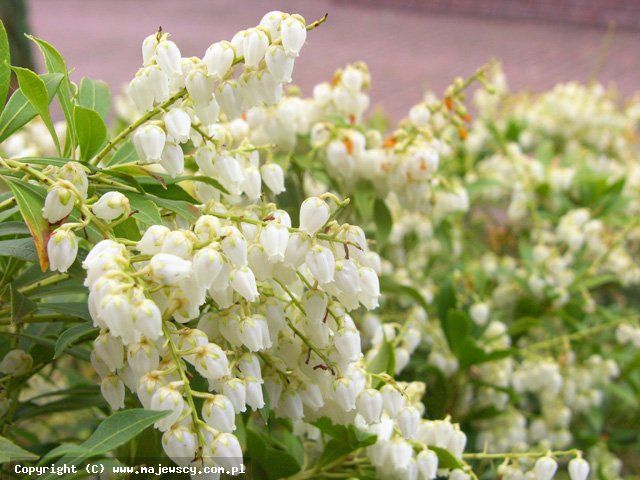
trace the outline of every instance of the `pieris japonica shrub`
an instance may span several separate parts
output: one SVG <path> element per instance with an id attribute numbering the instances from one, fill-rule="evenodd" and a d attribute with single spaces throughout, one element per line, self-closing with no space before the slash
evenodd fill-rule
<path id="1" fill-rule="evenodd" d="M 325 22 L 274 11 L 228 40 L 217 39 L 200 57 L 183 58 L 177 42 L 161 30 L 143 39 L 141 67 L 114 102 L 105 84 L 86 78 L 75 84 L 60 53 L 44 40 L 32 38 L 44 56 L 47 74 L 13 67 L 19 85 L 0 114 L 2 317 L 0 417 L 5 472 L 13 472 L 10 462 L 81 466 L 94 461 L 110 467 L 158 464 L 186 468 L 182 478 L 217 479 L 222 475 L 204 469 L 215 466 L 247 478 L 553 479 L 619 478 L 637 450 L 639 326 L 637 322 L 639 171 L 635 164 L 639 102 L 622 107 L 598 86 L 563 85 L 538 96 L 511 96 L 499 68 L 491 63 L 466 80 L 456 79 L 441 97 L 428 92 L 392 130 L 368 119 L 370 74 L 362 62 L 344 66 L 306 97 L 291 84 L 296 60 L 312 30 Z M 0 93 L 5 93 L 10 78 L 8 48 L 4 52 Z M 464 104 L 466 90 L 476 87 L 473 119 Z M 54 124 L 48 106 L 55 99 L 65 120 Z M 106 127 L 112 102 L 114 126 Z"/>

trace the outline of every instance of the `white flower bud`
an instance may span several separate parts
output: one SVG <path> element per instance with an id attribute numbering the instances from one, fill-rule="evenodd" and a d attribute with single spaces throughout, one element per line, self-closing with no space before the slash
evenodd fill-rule
<path id="1" fill-rule="evenodd" d="M 76 259 L 78 249 L 78 245 L 76 237 L 73 232 L 65 229 L 57 229 L 51 236 L 47 245 L 47 251 L 51 271 L 66 272 Z"/>
<path id="2" fill-rule="evenodd" d="M 237 334 L 239 341 L 251 351 L 259 351 L 270 347 L 271 343 L 268 330 L 268 326 L 264 317 L 260 315 L 253 315 L 255 316 L 243 318 L 239 325 Z"/>
<path id="3" fill-rule="evenodd" d="M 569 475 L 571 480 L 585 480 L 588 478 L 590 467 L 587 461 L 582 458 L 574 458 L 569 462 L 568 469 Z"/>
<path id="4" fill-rule="evenodd" d="M 124 407 L 124 397 L 125 395 L 124 384 L 117 375 L 110 375 L 102 379 L 101 386 L 101 393 L 110 406 L 112 410 L 118 410 Z"/>
<path id="5" fill-rule="evenodd" d="M 216 430 L 222 432 L 231 433 L 236 429 L 235 420 L 235 410 L 233 405 L 229 398 L 223 395 L 215 395 L 204 402 L 202 409 L 202 417 L 207 424 Z"/>
<path id="6" fill-rule="evenodd" d="M 320 409 L 324 405 L 324 401 L 320 387 L 316 384 L 312 383 L 305 383 L 297 390 L 304 405 L 309 411 L 314 412 Z"/>
<path id="7" fill-rule="evenodd" d="M 342 327 L 334 337 L 334 344 L 336 349 L 343 360 L 349 363 L 356 361 L 362 356 L 361 347 L 360 335 L 357 329 L 353 328 L 346 328 Z"/>
<path id="8" fill-rule="evenodd" d="M 280 39 L 280 33 L 279 31 L 283 18 L 284 20 L 288 15 L 280 11 L 274 10 L 276 11 L 271 11 L 264 15 L 260 22 L 260 26 L 264 27 L 270 34 L 272 42 L 275 42 Z"/>
<path id="9" fill-rule="evenodd" d="M 137 243 L 136 247 L 142 254 L 149 255 L 153 255 L 160 252 L 164 241 L 170 231 L 169 228 L 162 225 L 152 225 L 146 230 L 141 239 Z"/>
<path id="10" fill-rule="evenodd" d="M 169 97 L 169 76 L 157 65 L 153 65 L 143 69 L 142 76 L 144 78 L 145 86 L 152 94 L 155 102 L 165 102 Z"/>
<path id="11" fill-rule="evenodd" d="M 246 386 L 243 380 L 236 378 L 231 378 L 223 383 L 222 392 L 231 402 L 234 408 L 236 414 L 246 411 Z"/>
<path id="12" fill-rule="evenodd" d="M 489 305 L 484 302 L 480 302 L 472 305 L 470 309 L 470 315 L 472 319 L 477 325 L 482 326 L 486 324 L 489 318 L 490 312 Z"/>
<path id="13" fill-rule="evenodd" d="M 140 377 L 158 368 L 160 357 L 157 347 L 152 343 L 142 338 L 141 341 L 137 343 L 129 344 L 127 351 L 127 361 L 132 370 L 137 377 Z"/>
<path id="14" fill-rule="evenodd" d="M 235 53 L 233 47 L 229 42 L 224 41 L 222 42 L 214 43 L 207 49 L 203 58 L 202 59 L 206 66 L 209 74 L 216 80 L 222 80 L 227 74 L 233 63 L 235 57 Z"/>
<path id="15" fill-rule="evenodd" d="M 150 124 L 146 124 L 136 129 L 132 137 L 132 142 L 142 163 L 155 163 L 160 162 L 162 153 L 166 142 L 166 135 L 163 129 L 156 125 Z"/>
<path id="16" fill-rule="evenodd" d="M 198 446 L 198 441 L 195 433 L 188 427 L 182 425 L 176 424 L 164 433 L 162 437 L 162 442 L 163 448 L 168 457 L 178 465 L 184 467 L 188 466 L 193 458 L 195 457 Z"/>
<path id="17" fill-rule="evenodd" d="M 112 191 L 106 193 L 100 197 L 98 201 L 91 207 L 94 214 L 102 220 L 111 221 L 130 211 L 129 199 L 120 192 Z"/>
<path id="18" fill-rule="evenodd" d="M 309 236 L 301 232 L 295 232 L 290 235 L 285 253 L 284 264 L 295 269 L 301 266 L 304 262 L 307 254 L 311 246 L 311 240 Z"/>
<path id="19" fill-rule="evenodd" d="M 246 385 L 246 404 L 254 411 L 263 408 L 265 404 L 261 384 L 257 379 L 250 377 L 245 377 Z"/>
<path id="20" fill-rule="evenodd" d="M 245 170 L 245 176 L 243 184 L 243 190 L 249 199 L 253 201 L 257 201 L 260 197 L 262 193 L 262 179 L 259 170 L 255 167 L 252 166 Z"/>
<path id="21" fill-rule="evenodd" d="M 143 334 L 143 335 L 151 340 L 155 340 L 159 338 L 163 335 L 162 330 L 162 322 L 161 313 L 156 303 L 149 299 L 145 299 L 140 302 L 133 305 L 132 311 L 132 315 L 135 326 L 135 328 Z"/>
<path id="22" fill-rule="evenodd" d="M 193 364 L 200 375 L 210 380 L 217 380 L 229 374 L 229 367 L 227 358 L 225 352 L 217 345 L 213 343 L 208 343 L 207 345 L 197 347 L 194 355 Z"/>
<path id="23" fill-rule="evenodd" d="M 204 126 L 209 126 L 214 124 L 218 121 L 220 112 L 220 106 L 215 96 L 213 94 L 207 103 L 199 103 L 194 105 L 194 109 L 197 116 L 200 120 Z"/>
<path id="24" fill-rule="evenodd" d="M 333 397 L 337 404 L 343 411 L 348 412 L 356 408 L 356 399 L 360 391 L 356 391 L 356 383 L 351 378 L 343 377 L 334 381 L 332 385 Z"/>
<path id="25" fill-rule="evenodd" d="M 155 56 L 156 62 L 165 73 L 170 77 L 182 74 L 181 55 L 180 50 L 174 42 L 167 40 L 163 40 L 156 46 Z"/>
<path id="26" fill-rule="evenodd" d="M 94 341 L 94 350 L 96 357 L 106 365 L 110 372 L 114 372 L 124 366 L 124 350 L 122 342 L 117 338 L 109 334 L 109 331 L 103 330 Z"/>
<path id="27" fill-rule="evenodd" d="M 184 172 L 184 153 L 181 147 L 177 143 L 167 142 L 161 155 L 161 159 L 160 163 L 170 176 L 174 178 Z"/>
<path id="28" fill-rule="evenodd" d="M 175 255 L 164 253 L 160 253 L 153 256 L 149 263 L 150 272 L 156 281 L 164 285 L 175 285 L 181 280 L 188 278 L 191 274 L 191 262 L 183 259 Z"/>
<path id="29" fill-rule="evenodd" d="M 58 171 L 59 178 L 69 181 L 73 184 L 80 194 L 82 200 L 86 200 L 88 188 L 88 178 L 83 166 L 77 162 L 69 161 Z"/>
<path id="30" fill-rule="evenodd" d="M 125 345 L 135 342 L 139 338 L 139 334 L 134 327 L 131 311 L 130 298 L 122 294 L 109 294 L 103 297 L 98 307 L 98 312 L 100 317 L 108 327 L 114 337 L 120 337 Z"/>
<path id="31" fill-rule="evenodd" d="M 388 461 L 393 465 L 395 470 L 405 470 L 409 464 L 413 455 L 413 449 L 409 443 L 396 437 L 387 444 L 388 451 L 387 456 Z"/>
<path id="32" fill-rule="evenodd" d="M 538 459 L 535 464 L 534 467 L 535 480 L 551 480 L 554 476 L 557 470 L 558 466 L 556 461 L 550 457 L 546 456 Z"/>
<path id="33" fill-rule="evenodd" d="M 356 404 L 358 412 L 368 424 L 375 424 L 380 422 L 383 406 L 383 401 L 381 393 L 375 389 L 370 388 L 362 391 L 358 396 Z"/>
<path id="34" fill-rule="evenodd" d="M 421 416 L 420 412 L 414 406 L 406 406 L 400 410 L 396 418 L 398 426 L 404 438 L 409 440 L 414 438 L 418 427 Z"/>
<path id="35" fill-rule="evenodd" d="M 262 228 L 260 235 L 260 242 L 268 256 L 269 260 L 273 263 L 282 262 L 285 257 L 285 253 L 289 237 L 288 229 L 283 225 L 271 221 L 269 224 Z"/>
<path id="36" fill-rule="evenodd" d="M 242 111 L 242 92 L 236 81 L 230 80 L 232 81 L 225 81 L 219 85 L 216 97 L 221 108 L 229 121 L 239 117 Z"/>
<path id="37" fill-rule="evenodd" d="M 142 112 L 153 110 L 154 98 L 154 94 L 149 85 L 147 77 L 142 75 L 133 78 L 129 84 L 129 95 L 133 101 L 137 109 Z"/>
<path id="38" fill-rule="evenodd" d="M 8 352 L 4 357 L 0 363 L 0 372 L 14 376 L 19 376 L 25 374 L 31 369 L 33 362 L 31 355 L 20 349 L 15 349 Z"/>
<path id="39" fill-rule="evenodd" d="M 215 82 L 214 78 L 208 75 L 203 69 L 195 68 L 186 75 L 185 82 L 186 88 L 194 103 L 195 104 L 208 105 L 213 96 L 215 88 Z"/>
<path id="40" fill-rule="evenodd" d="M 244 63 L 246 67 L 257 67 L 263 58 L 269 46 L 269 36 L 260 28 L 251 28 L 245 32 L 243 43 Z"/>
<path id="41" fill-rule="evenodd" d="M 279 399 L 277 412 L 280 416 L 294 420 L 293 421 L 302 419 L 304 415 L 303 404 L 300 395 L 296 392 L 286 391 L 288 392 L 283 393 Z M 265 382 L 265 386 L 270 394 L 271 392 Z M 271 400 L 271 395 L 268 396 Z"/>
<path id="42" fill-rule="evenodd" d="M 194 232 L 198 238 L 199 241 L 205 243 L 210 243 L 219 238 L 221 231 L 221 226 L 220 221 L 217 217 L 210 215 L 202 215 L 197 220 L 194 227 Z"/>
<path id="43" fill-rule="evenodd" d="M 283 47 L 279 45 L 271 45 L 269 48 L 265 56 L 265 60 L 269 71 L 273 77 L 277 82 L 286 83 L 291 82 L 295 59 L 287 55 Z"/>
<path id="44" fill-rule="evenodd" d="M 352 259 L 346 260 L 340 260 L 335 263 L 335 271 L 334 278 L 336 286 L 345 294 L 349 294 L 358 295 L 361 290 L 359 272 L 356 263 Z"/>
<path id="45" fill-rule="evenodd" d="M 69 215 L 73 208 L 76 198 L 73 192 L 65 187 L 55 186 L 49 190 L 46 196 L 44 206 L 42 210 L 43 217 L 50 223 L 56 223 Z"/>
<path id="46" fill-rule="evenodd" d="M 147 36 L 144 40 L 142 44 L 142 49 L 143 65 L 147 66 L 153 63 L 155 55 L 155 51 L 158 44 L 158 36 L 156 32 L 154 34 Z"/>
<path id="47" fill-rule="evenodd" d="M 163 118 L 168 137 L 170 139 L 177 143 L 184 143 L 188 141 L 190 137 L 191 119 L 188 113 L 179 108 L 175 108 L 164 114 Z"/>
<path id="48" fill-rule="evenodd" d="M 327 314 L 328 297 L 322 290 L 307 290 L 302 298 L 302 302 L 306 315 L 307 320 L 312 324 L 316 325 L 322 322 Z"/>
<path id="49" fill-rule="evenodd" d="M 169 410 L 171 413 L 156 422 L 154 425 L 159 431 L 166 431 L 181 417 L 185 404 L 182 394 L 178 388 L 181 387 L 181 382 L 173 382 L 157 389 L 151 398 L 150 406 L 152 410 L 160 411 Z"/>
<path id="50" fill-rule="evenodd" d="M 324 284 L 334 281 L 335 265 L 335 259 L 332 252 L 327 248 L 320 245 L 316 245 L 306 254 L 305 262 L 310 271 L 319 283 Z"/>
<path id="51" fill-rule="evenodd" d="M 300 51 L 306 40 L 307 33 L 303 17 L 295 16 L 290 16 L 281 23 L 281 32 L 282 44 L 287 55 L 295 58 L 298 56 Z"/>
<path id="52" fill-rule="evenodd" d="M 328 220 L 330 216 L 330 209 L 328 204 L 320 198 L 316 197 L 310 197 L 303 202 L 300 208 L 300 229 L 310 235 L 313 235 L 321 229 Z"/>
<path id="53" fill-rule="evenodd" d="M 228 275 L 227 263 L 222 254 L 216 248 L 210 247 L 205 247 L 197 252 L 193 258 L 193 270 L 195 279 L 199 286 L 205 288 L 209 288 L 220 274 Z"/>
<path id="54" fill-rule="evenodd" d="M 395 388 L 392 385 L 386 384 L 380 389 L 383 399 L 383 405 L 385 410 L 391 418 L 395 418 L 403 407 L 405 406 L 405 397 Z"/>
<path id="55" fill-rule="evenodd" d="M 242 461 L 243 460 L 241 447 L 237 438 L 233 435 L 229 433 L 221 433 L 216 436 L 212 445 L 211 444 L 212 455 L 215 459 L 216 463 L 227 471 L 241 471 Z"/>
<path id="56" fill-rule="evenodd" d="M 422 480 L 432 480 L 436 478 L 438 467 L 438 457 L 436 453 L 431 450 L 425 449 L 418 454 L 416 458 L 420 475 Z"/>
<path id="57" fill-rule="evenodd" d="M 360 267 L 359 272 L 361 290 L 358 296 L 358 300 L 369 310 L 377 308 L 379 304 L 380 292 L 379 278 L 375 271 L 371 268 L 367 267 Z"/>
<path id="58" fill-rule="evenodd" d="M 253 302 L 257 300 L 259 296 L 256 284 L 256 280 L 252 271 L 248 267 L 244 266 L 231 272 L 229 280 L 231 287 L 249 302 Z"/>
<path id="59" fill-rule="evenodd" d="M 281 167 L 274 163 L 269 163 L 262 166 L 261 169 L 262 179 L 266 186 L 276 195 L 285 191 L 284 173 Z"/>

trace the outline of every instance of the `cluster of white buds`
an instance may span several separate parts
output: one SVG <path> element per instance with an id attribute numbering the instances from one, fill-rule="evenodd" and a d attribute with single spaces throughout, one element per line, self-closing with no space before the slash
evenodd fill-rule
<path id="1" fill-rule="evenodd" d="M 216 177 L 230 175 L 233 184 L 246 182 L 245 193 L 256 195 L 255 178 L 260 176 L 252 171 L 242 176 L 235 155 L 220 155 L 220 150 L 229 139 L 220 123 L 223 119 L 237 129 L 243 130 L 241 117 L 243 110 L 258 106 L 278 104 L 282 98 L 283 84 L 290 82 L 295 60 L 305 42 L 307 33 L 305 21 L 301 16 L 275 11 L 266 14 L 257 27 L 238 32 L 231 40 L 212 44 L 202 57 L 183 58 L 177 45 L 169 39 L 168 34 L 154 34 L 143 40 L 143 65 L 130 84 L 129 93 L 139 111 L 144 112 L 167 103 L 163 119 L 150 121 L 137 128 L 133 135 L 133 143 L 141 163 L 159 164 L 172 176 L 183 174 L 185 161 L 182 145 L 191 140 L 197 148 L 207 139 L 212 146 L 195 157 L 212 169 L 216 169 L 215 174 L 207 171 L 202 173 Z M 236 72 L 236 66 L 240 67 L 241 72 Z"/>

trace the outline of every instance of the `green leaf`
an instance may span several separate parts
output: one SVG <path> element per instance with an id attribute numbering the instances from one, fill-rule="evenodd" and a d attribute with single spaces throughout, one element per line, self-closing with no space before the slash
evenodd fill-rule
<path id="1" fill-rule="evenodd" d="M 58 152 L 60 152 L 60 147 L 59 140 L 52 121 L 49 110 L 49 100 L 47 90 L 43 80 L 36 74 L 32 71 L 28 69 L 20 67 L 12 67 L 17 76 L 19 85 L 22 92 L 29 102 L 34 108 L 37 113 L 41 117 L 51 136 Z"/>
<path id="2" fill-rule="evenodd" d="M 421 306 L 425 310 L 429 309 L 428 303 L 422 294 L 412 286 L 399 284 L 392 278 L 384 275 L 380 280 L 381 291 L 385 293 L 396 295 L 403 295 L 411 298 Z"/>
<path id="3" fill-rule="evenodd" d="M 61 398 L 46 403 L 38 402 L 38 403 L 29 401 L 21 403 L 15 415 L 16 420 L 25 420 L 34 418 L 43 415 L 48 415 L 65 412 L 64 413 L 96 407 L 103 408 L 108 405 L 98 389 L 93 395 L 73 395 L 61 396 Z"/>
<path id="4" fill-rule="evenodd" d="M 111 93 L 109 87 L 105 82 L 98 80 L 94 80 L 83 76 L 80 83 L 78 95 L 78 105 L 95 111 L 99 114 L 103 121 L 106 121 L 110 109 Z"/>
<path id="5" fill-rule="evenodd" d="M 167 186 L 184 181 L 193 181 L 205 183 L 209 185 L 226 194 L 230 194 L 230 192 L 217 180 L 213 178 L 205 176 L 181 176 L 173 179 L 169 179 L 165 178 Z"/>
<path id="6" fill-rule="evenodd" d="M 22 222 L 17 221 L 13 222 L 4 222 L 0 223 L 0 236 L 19 235 L 30 234 L 28 227 Z"/>
<path id="7" fill-rule="evenodd" d="M 6 30 L 1 20 L 0 23 L 0 111 L 5 103 L 9 89 L 11 77 L 11 70 L 10 66 L 11 62 L 10 55 L 10 49 Z"/>
<path id="8" fill-rule="evenodd" d="M 105 161 L 105 165 L 116 165 L 132 163 L 138 160 L 139 158 L 131 140 L 129 139 L 122 143 L 122 145 L 115 153 L 111 158 Z"/>
<path id="9" fill-rule="evenodd" d="M 45 196 L 44 189 L 21 181 L 12 177 L 4 177 L 16 200 L 18 206 L 25 222 L 30 231 L 37 254 L 37 259 L 43 272 L 48 268 L 48 258 L 46 250 L 46 246 L 51 232 L 48 222 L 42 217 L 42 208 L 44 204 Z"/>
<path id="10" fill-rule="evenodd" d="M 75 303 L 69 302 L 65 303 L 51 302 L 46 302 L 39 310 L 39 312 L 48 312 L 46 313 L 54 312 L 68 315 L 71 317 L 79 318 L 89 322 L 92 320 L 88 309 L 87 302 L 81 302 Z"/>
<path id="11" fill-rule="evenodd" d="M 169 200 L 155 196 L 148 196 L 151 200 L 161 207 L 171 211 L 179 215 L 190 222 L 195 221 L 199 217 L 200 213 L 194 205 L 185 201 L 175 200 Z"/>
<path id="12" fill-rule="evenodd" d="M 380 249 L 387 241 L 391 233 L 393 221 L 391 213 L 383 200 L 376 198 L 374 204 L 373 211 L 374 219 L 376 226 L 376 240 Z"/>
<path id="13" fill-rule="evenodd" d="M 276 448 L 270 438 L 263 433 L 248 427 L 246 433 L 248 450 L 253 460 L 257 462 L 264 472 L 268 480 L 275 480 L 289 477 L 299 471 L 302 465 L 297 460 L 289 451 L 280 448 Z"/>
<path id="14" fill-rule="evenodd" d="M 62 74 L 63 80 L 60 85 L 60 91 L 58 97 L 67 125 L 67 137 L 64 152 L 65 156 L 69 156 L 72 152 L 75 144 L 76 134 L 73 119 L 73 108 L 71 84 L 69 80 L 68 71 L 63 57 L 52 45 L 45 41 L 30 35 L 26 36 L 37 44 L 43 56 L 48 72 Z"/>
<path id="15" fill-rule="evenodd" d="M 442 286 L 437 296 L 436 302 L 439 318 L 442 324 L 446 322 L 449 310 L 451 309 L 455 309 L 457 304 L 456 293 L 451 280 L 446 280 Z"/>
<path id="16" fill-rule="evenodd" d="M 458 468 L 463 469 L 465 465 L 461 460 L 457 458 L 447 450 L 445 449 L 429 445 L 428 448 L 436 453 L 438 457 L 438 468 L 447 469 L 456 469 Z"/>
<path id="17" fill-rule="evenodd" d="M 3 336 L 7 336 L 22 339 L 50 350 L 51 352 L 55 351 L 55 342 L 49 338 L 39 335 L 32 335 L 21 333 L 3 332 Z M 75 348 L 71 348 L 66 351 L 76 358 L 88 361 L 90 360 L 90 356 L 87 350 Z"/>
<path id="18" fill-rule="evenodd" d="M 37 308 L 37 304 L 32 301 L 19 292 L 11 283 L 10 286 L 11 308 L 11 314 L 12 322 L 17 322 L 23 317 L 27 315 L 33 311 Z"/>
<path id="19" fill-rule="evenodd" d="M 17 130 L 23 126 L 36 116 L 37 112 L 27 99 L 21 90 L 17 89 L 11 96 L 0 116 L 0 142 L 4 141 L 8 137 Z M 51 102 L 60 85 L 63 75 L 59 74 L 45 74 L 39 76 L 44 81 L 47 92 L 48 104 Z"/>
<path id="20" fill-rule="evenodd" d="M 127 192 L 126 196 L 128 197 L 132 209 L 138 211 L 132 215 L 143 224 L 148 226 L 155 225 L 161 225 L 162 221 L 159 210 L 155 203 L 142 195 L 130 192 Z"/>
<path id="21" fill-rule="evenodd" d="M 103 119 L 96 111 L 77 105 L 74 108 L 74 123 L 80 149 L 80 155 L 82 160 L 86 161 L 92 158 L 98 152 L 100 148 L 105 142 L 107 138 L 107 129 Z"/>
<path id="22" fill-rule="evenodd" d="M 322 466 L 349 454 L 359 449 L 366 447 L 375 443 L 377 436 L 362 431 L 358 429 L 353 425 L 334 425 L 329 418 L 323 417 L 311 424 L 320 429 L 323 433 L 333 438 L 328 442 L 318 461 L 318 465 Z"/>
<path id="23" fill-rule="evenodd" d="M 21 260 L 32 262 L 38 262 L 38 254 L 32 238 L 22 238 L 20 239 L 4 240 L 0 241 L 0 256 L 8 256 L 17 258 Z"/>
<path id="24" fill-rule="evenodd" d="M 5 437 L 0 436 L 0 464 L 2 463 L 22 461 L 30 461 L 37 460 L 38 456 L 16 445 Z"/>
<path id="25" fill-rule="evenodd" d="M 395 371 L 395 350 L 393 345 L 387 338 L 383 330 L 384 340 L 376 356 L 367 364 L 367 371 L 374 373 L 387 373 L 390 375 L 394 375 Z"/>
<path id="26" fill-rule="evenodd" d="M 130 217 L 125 220 L 114 227 L 114 232 L 118 237 L 125 238 L 136 241 L 141 239 L 140 230 L 134 218 Z"/>
<path id="27" fill-rule="evenodd" d="M 66 455 L 56 464 L 77 465 L 86 459 L 107 453 L 129 441 L 157 421 L 167 415 L 169 411 L 153 411 L 141 409 L 130 409 L 116 412 L 101 423 L 90 437 L 79 446 L 78 450 Z M 47 475 L 39 477 L 41 480 L 57 478 L 51 473 Z"/>

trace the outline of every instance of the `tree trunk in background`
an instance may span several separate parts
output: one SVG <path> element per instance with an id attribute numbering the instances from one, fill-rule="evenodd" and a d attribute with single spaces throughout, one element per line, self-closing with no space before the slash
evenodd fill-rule
<path id="1" fill-rule="evenodd" d="M 7 34 L 10 46 L 11 61 L 12 65 L 28 68 L 34 70 L 34 65 L 33 56 L 31 48 L 31 41 L 24 35 L 29 32 L 28 23 L 28 10 L 25 0 L 0 0 L 0 18 L 4 24 Z M 14 75 L 12 79 L 11 91 L 15 90 L 18 86 Z"/>

